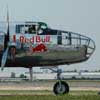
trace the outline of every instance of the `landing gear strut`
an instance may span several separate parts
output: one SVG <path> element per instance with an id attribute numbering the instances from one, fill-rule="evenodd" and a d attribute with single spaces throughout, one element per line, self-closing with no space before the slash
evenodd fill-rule
<path id="1" fill-rule="evenodd" d="M 69 88 L 68 84 L 64 81 L 63 82 L 61 76 L 62 70 L 61 69 L 57 69 L 57 76 L 58 82 L 56 82 L 53 88 L 53 91 L 56 95 L 69 93 Z"/>
<path id="2" fill-rule="evenodd" d="M 69 93 L 69 86 L 66 82 L 62 80 L 61 76 L 62 72 L 62 70 L 57 67 L 56 67 L 55 71 L 54 68 L 47 68 L 49 69 L 56 73 L 57 73 L 57 78 L 58 82 L 55 83 L 53 87 L 53 90 L 54 94 L 58 95 L 63 94 Z"/>
<path id="3" fill-rule="evenodd" d="M 33 80 L 33 72 L 32 67 L 29 68 L 30 78 L 31 83 Z"/>

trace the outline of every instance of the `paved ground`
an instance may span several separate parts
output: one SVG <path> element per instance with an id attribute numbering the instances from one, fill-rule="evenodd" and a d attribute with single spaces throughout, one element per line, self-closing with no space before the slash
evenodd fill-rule
<path id="1" fill-rule="evenodd" d="M 52 90 L 53 88 L 53 84 L 54 86 L 55 82 L 49 81 L 36 81 L 32 82 L 8 82 L 10 83 L 6 82 L 7 83 L 4 82 L 0 83 L 0 90 Z M 70 87 L 70 90 L 74 91 L 72 90 L 79 91 L 77 90 L 85 91 L 87 90 L 90 91 L 88 90 L 93 91 L 99 91 L 100 89 L 100 81 L 93 81 L 91 80 L 87 81 L 83 80 L 85 81 L 70 81 L 66 82 L 68 83 Z"/>

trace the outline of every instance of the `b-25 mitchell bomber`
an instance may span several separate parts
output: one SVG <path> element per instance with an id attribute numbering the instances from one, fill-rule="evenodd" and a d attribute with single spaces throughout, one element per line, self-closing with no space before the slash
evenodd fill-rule
<path id="1" fill-rule="evenodd" d="M 83 62 L 88 60 L 91 56 L 93 53 L 95 49 L 95 45 L 94 41 L 90 38 L 86 36 L 76 33 L 68 31 L 57 30 L 55 29 L 49 28 L 47 24 L 43 22 L 35 22 L 29 21 L 31 22 L 14 23 L 10 23 L 8 17 L 7 24 L 7 32 L 2 32 L 1 30 L 3 29 L 0 29 L 0 61 L 1 69 L 4 69 L 4 67 L 22 67 L 29 68 L 30 70 L 30 75 L 32 79 L 32 67 L 43 67 L 47 68 L 52 69 L 54 66 L 63 65 L 67 64 L 66 65 Z M 57 70 L 57 77 L 59 81 L 55 84 L 53 90 L 55 94 L 64 94 L 69 92 L 69 88 L 68 84 L 61 79 L 61 70 Z"/>

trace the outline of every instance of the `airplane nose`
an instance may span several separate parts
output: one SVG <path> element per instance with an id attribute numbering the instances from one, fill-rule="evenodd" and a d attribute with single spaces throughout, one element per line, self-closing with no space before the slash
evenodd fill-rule
<path id="1" fill-rule="evenodd" d="M 89 59 L 91 56 L 94 52 L 96 48 L 95 42 L 90 38 L 89 37 L 85 37 L 87 38 L 86 48 L 87 46 L 87 55 L 86 55 Z"/>
<path id="2" fill-rule="evenodd" d="M 80 47 L 84 46 L 86 49 L 86 54 L 85 55 L 87 59 L 91 57 L 91 56 L 94 52 L 96 47 L 95 44 L 95 43 L 92 39 L 88 37 L 77 33 L 65 31 L 61 31 L 62 35 L 62 44 L 76 47 Z"/>

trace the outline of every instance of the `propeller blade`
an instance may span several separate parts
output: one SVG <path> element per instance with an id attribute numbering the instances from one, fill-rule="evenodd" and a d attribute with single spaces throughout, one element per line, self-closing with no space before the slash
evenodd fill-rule
<path id="1" fill-rule="evenodd" d="M 1 70 L 3 70 L 5 66 L 7 59 L 8 53 L 8 49 L 10 48 L 7 48 L 3 54 L 1 64 Z"/>
<path id="2" fill-rule="evenodd" d="M 7 34 L 5 35 L 4 44 L 4 52 L 2 56 L 1 65 L 1 70 L 3 70 L 5 66 L 7 59 L 9 48 L 9 44 L 8 46 L 9 40 L 9 36 L 10 38 L 9 33 L 10 35 L 9 28 L 9 17 L 8 6 L 7 8 Z"/>

